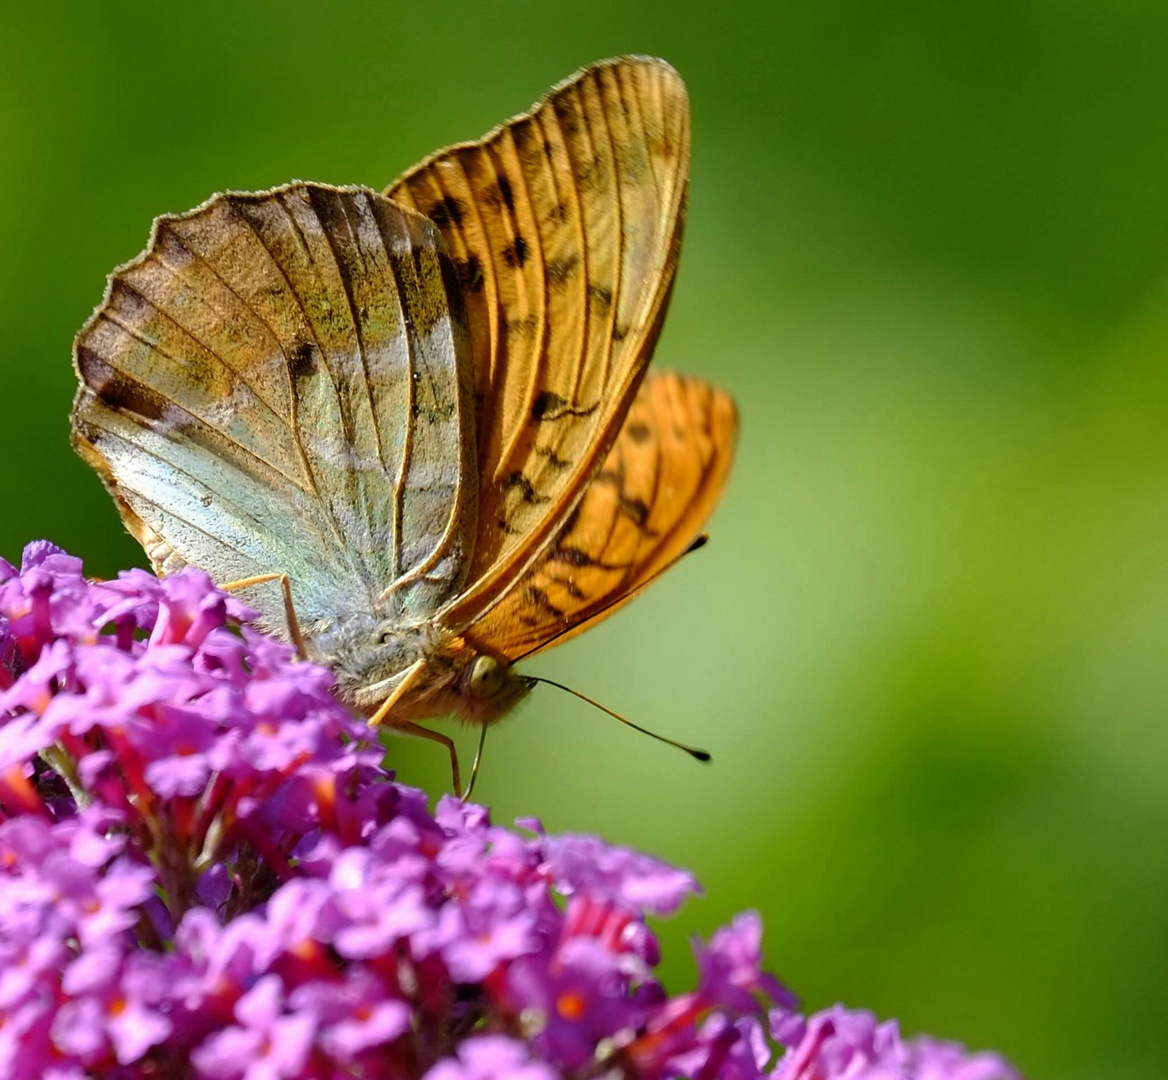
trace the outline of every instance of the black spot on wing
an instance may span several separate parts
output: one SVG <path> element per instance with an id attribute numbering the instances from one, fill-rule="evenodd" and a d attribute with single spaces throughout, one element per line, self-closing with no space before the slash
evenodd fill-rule
<path id="1" fill-rule="evenodd" d="M 633 521 L 639 528 L 644 529 L 649 515 L 649 509 L 644 500 L 638 497 L 629 497 L 621 493 L 619 501 L 621 511 Z"/>
<path id="2" fill-rule="evenodd" d="M 537 422 L 557 420 L 566 416 L 585 417 L 595 411 L 596 405 L 584 407 L 575 406 L 559 395 L 551 391 L 542 391 L 533 402 L 532 417 Z"/>
<path id="3" fill-rule="evenodd" d="M 523 501 L 531 505 L 539 505 L 549 501 L 548 497 L 538 493 L 530 479 L 520 471 L 515 471 L 508 478 L 504 485 L 505 492 L 518 491 Z"/>
<path id="4" fill-rule="evenodd" d="M 567 256 L 551 260 L 547 265 L 547 273 L 550 284 L 554 287 L 561 287 L 566 284 L 571 277 L 579 263 L 579 255 L 574 253 Z"/>
<path id="5" fill-rule="evenodd" d="M 451 224 L 458 226 L 462 223 L 465 208 L 462 202 L 453 196 L 448 195 L 432 205 L 426 212 L 426 216 L 436 225 L 443 228 Z"/>
<path id="6" fill-rule="evenodd" d="M 508 267 L 514 268 L 521 267 L 525 264 L 529 256 L 529 245 L 522 235 L 517 235 L 512 243 L 506 246 L 503 251 L 503 258 Z"/>
<path id="7" fill-rule="evenodd" d="M 611 469 L 603 469 L 595 475 L 593 482 L 611 484 L 617 491 L 619 512 L 634 522 L 648 537 L 656 534 L 646 528 L 650 508 L 642 498 L 627 495 L 624 487 L 625 481 L 622 473 Z"/>
<path id="8" fill-rule="evenodd" d="M 650 438 L 652 433 L 648 425 L 642 421 L 635 421 L 628 424 L 625 430 L 632 441 L 639 445 L 645 444 Z"/>
<path id="9" fill-rule="evenodd" d="M 606 570 L 626 570 L 630 563 L 618 564 L 607 563 L 596 558 L 580 548 L 570 545 L 561 543 L 552 548 L 547 560 L 565 564 L 574 568 L 598 568 Z"/>
<path id="10" fill-rule="evenodd" d="M 590 298 L 600 312 L 607 312 L 612 305 L 613 295 L 611 287 L 602 284 L 594 283 L 590 283 L 587 291 Z"/>
<path id="11" fill-rule="evenodd" d="M 524 599 L 531 605 L 541 609 L 556 618 L 564 618 L 564 611 L 551 602 L 545 590 L 533 584 L 529 584 L 524 590 Z"/>
<path id="12" fill-rule="evenodd" d="M 550 391 L 543 391 L 537 397 L 533 405 L 532 412 L 533 418 L 537 420 L 547 419 L 560 412 L 567 404 L 565 399 Z"/>
<path id="13" fill-rule="evenodd" d="M 533 449 L 536 455 L 544 459 L 553 468 L 557 470 L 562 470 L 572 464 L 571 460 L 562 457 L 556 452 L 554 448 L 546 446 L 537 446 Z"/>
<path id="14" fill-rule="evenodd" d="M 551 558 L 556 561 L 565 563 L 575 567 L 586 567 L 594 565 L 594 559 L 586 552 L 580 549 L 566 546 L 558 546 L 551 551 Z"/>
<path id="15" fill-rule="evenodd" d="M 555 582 L 566 590 L 571 598 L 578 601 L 585 599 L 586 594 L 571 578 L 563 579 L 555 578 Z"/>
<path id="16" fill-rule="evenodd" d="M 503 206 L 509 211 L 514 210 L 514 198 L 513 189 L 509 178 L 505 175 L 500 175 L 497 180 L 488 190 L 485 197 L 486 202 L 493 207 Z"/>

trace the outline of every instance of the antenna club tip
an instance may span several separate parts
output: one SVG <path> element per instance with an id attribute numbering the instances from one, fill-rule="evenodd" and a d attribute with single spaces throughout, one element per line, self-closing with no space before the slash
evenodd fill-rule
<path id="1" fill-rule="evenodd" d="M 704 763 L 708 763 L 712 762 L 712 755 L 708 752 L 703 750 L 693 749 L 689 751 L 695 759 Z"/>

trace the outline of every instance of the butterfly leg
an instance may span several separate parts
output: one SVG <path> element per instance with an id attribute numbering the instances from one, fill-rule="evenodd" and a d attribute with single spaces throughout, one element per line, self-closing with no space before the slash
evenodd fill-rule
<path id="1" fill-rule="evenodd" d="M 461 800 L 462 794 L 460 772 L 456 748 L 454 742 L 447 736 L 412 722 L 404 722 L 393 726 L 392 730 L 399 733 L 439 743 L 445 746 L 449 752 L 452 777 L 452 784 L 455 796 Z"/>
<path id="2" fill-rule="evenodd" d="M 389 723 L 390 730 L 403 734 L 439 743 L 445 746 L 450 754 L 452 782 L 456 797 L 462 798 L 460 773 L 456 747 L 449 737 L 409 721 L 403 721 Z M 426 670 L 425 659 L 416 662 L 403 673 L 401 680 L 390 695 L 369 719 L 369 725 L 375 728 L 384 723 L 396 704 L 402 699 Z"/>
<path id="3" fill-rule="evenodd" d="M 376 728 L 385 723 L 389 715 L 398 702 L 403 698 L 425 671 L 426 663 L 424 659 L 416 662 L 410 667 L 405 670 L 398 684 L 386 699 L 370 717 L 368 721 L 370 726 Z"/>
<path id="4" fill-rule="evenodd" d="M 478 773 L 483 751 L 488 725 L 484 722 L 481 726 L 479 741 L 472 767 L 472 771 L 469 785 L 465 793 L 461 798 L 464 803 L 469 800 L 473 792 Z"/>
<path id="5" fill-rule="evenodd" d="M 224 591 L 232 591 L 278 580 L 281 586 L 288 630 L 299 660 L 307 660 L 307 654 L 304 640 L 294 606 L 288 574 L 283 573 L 271 573 L 229 582 L 219 587 Z"/>

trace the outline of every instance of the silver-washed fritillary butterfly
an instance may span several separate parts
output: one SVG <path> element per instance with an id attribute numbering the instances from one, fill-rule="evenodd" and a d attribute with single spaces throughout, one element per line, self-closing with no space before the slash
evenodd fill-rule
<path id="1" fill-rule="evenodd" d="M 645 372 L 663 320 L 676 270 L 687 195 L 690 129 L 687 95 L 677 72 L 660 60 L 632 57 L 601 62 L 577 73 L 532 108 L 476 142 L 455 145 L 421 162 L 381 194 L 362 188 L 296 182 L 262 193 L 217 195 L 189 213 L 157 219 L 146 252 L 112 274 L 104 301 L 76 339 L 75 360 L 81 383 L 73 411 L 74 445 L 100 475 L 158 574 L 191 564 L 244 593 L 272 629 L 333 670 L 342 698 L 380 723 L 453 745 L 414 721 L 450 713 L 487 728 L 529 691 L 533 681 L 513 671 L 513 663 L 572 636 L 612 613 L 694 545 L 726 481 L 738 426 L 731 398 L 693 377 Z"/>

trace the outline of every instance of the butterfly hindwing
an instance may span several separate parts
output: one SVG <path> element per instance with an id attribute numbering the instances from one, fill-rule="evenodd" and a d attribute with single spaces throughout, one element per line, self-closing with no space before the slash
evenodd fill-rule
<path id="1" fill-rule="evenodd" d="M 701 531 L 721 493 L 732 462 L 738 426 L 735 405 L 726 394 L 697 379 L 666 373 L 652 373 L 645 379 L 611 450 L 572 514 L 538 560 L 472 629 L 472 637 L 511 662 L 566 640 L 614 612 L 689 548 Z"/>
<path id="2" fill-rule="evenodd" d="M 221 582 L 276 572 L 290 575 L 298 615 L 308 624 L 367 607 L 393 582 L 402 611 L 428 613 L 459 588 L 468 570 L 476 495 L 469 345 L 458 285 L 444 243 L 431 223 L 369 190 L 296 183 L 267 193 L 218 195 L 188 214 L 158 219 L 147 252 L 112 275 L 105 300 L 79 336 L 74 352 L 82 384 L 73 411 L 75 444 L 109 486 L 132 533 L 142 541 L 160 573 L 193 563 Z M 275 595 L 259 591 L 249 598 L 272 616 Z"/>
<path id="3" fill-rule="evenodd" d="M 686 89 L 675 71 L 661 60 L 628 57 L 591 66 L 560 85 L 534 108 L 479 141 L 447 148 L 408 172 L 386 191 L 395 200 L 426 215 L 442 230 L 463 285 L 475 355 L 480 511 L 470 585 L 443 614 L 448 626 L 466 626 L 500 597 L 546 545 L 611 447 L 652 353 L 673 280 L 680 243 L 688 178 L 690 126 Z"/>

